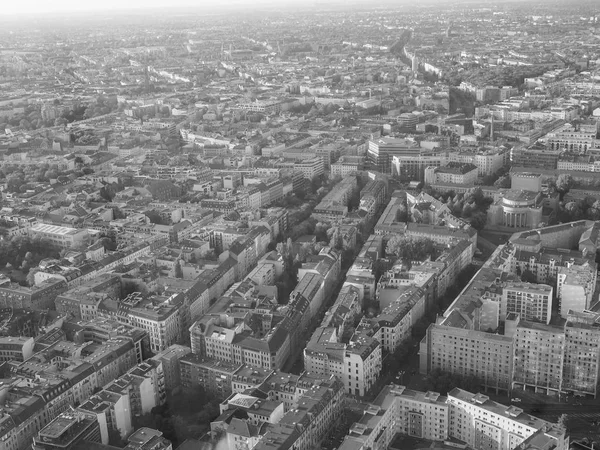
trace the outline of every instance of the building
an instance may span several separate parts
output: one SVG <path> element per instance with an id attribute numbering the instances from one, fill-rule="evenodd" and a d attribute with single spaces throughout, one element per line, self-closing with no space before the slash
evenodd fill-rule
<path id="1" fill-rule="evenodd" d="M 34 337 L 18 337 L 0 336 L 0 361 L 24 361 L 32 356 L 34 349 Z"/>
<path id="2" fill-rule="evenodd" d="M 565 326 L 565 341 L 562 389 L 566 391 L 581 395 L 589 395 L 596 398 L 598 394 L 598 387 L 600 380 L 600 313 L 570 311 Z"/>
<path id="3" fill-rule="evenodd" d="M 512 382 L 512 389 L 533 389 L 537 392 L 553 395 L 562 393 L 562 380 L 565 340 L 564 327 L 545 325 L 534 322 L 519 321 L 514 338 L 514 356 Z M 517 317 L 509 316 L 511 320 L 515 321 Z"/>
<path id="4" fill-rule="evenodd" d="M 399 385 L 389 385 L 384 388 L 373 402 L 366 405 L 360 420 L 352 425 L 339 450 L 388 449 L 397 434 L 433 441 L 432 448 L 438 448 L 444 445 L 455 447 L 467 446 L 475 450 L 508 450 L 532 448 L 553 448 L 564 450 L 569 449 L 569 439 L 564 428 L 526 414 L 520 409 L 513 406 L 507 406 L 491 401 L 484 395 L 471 393 L 458 389 L 453 389 L 446 398 L 435 392 L 422 392 L 411 390 Z"/>
<path id="5" fill-rule="evenodd" d="M 328 434 L 338 421 L 343 409 L 344 388 L 342 383 L 334 377 L 314 385 L 306 391 L 298 401 L 294 408 L 288 411 L 277 424 L 266 423 L 265 432 L 255 446 L 254 450 L 270 450 L 280 448 L 293 448 L 299 450 L 311 450 L 317 448 L 324 437 Z"/>
<path id="6" fill-rule="evenodd" d="M 578 267 L 581 272 L 587 271 L 591 274 L 583 277 L 585 281 L 596 276 L 596 264 L 593 259 L 597 249 L 597 227 L 593 221 L 581 221 L 514 233 L 508 244 L 499 247 L 458 296 L 437 323 L 430 326 L 420 348 L 421 373 L 439 369 L 466 377 L 475 377 L 482 388 L 505 392 L 512 388 L 527 388 L 551 394 L 574 393 L 578 395 L 596 396 L 598 381 L 598 313 L 568 310 L 562 331 L 549 321 L 552 288 L 562 268 Z M 537 284 L 523 283 L 518 279 L 526 270 Z M 582 304 L 582 297 L 573 302 Z M 569 250 L 577 245 L 581 250 Z"/>
<path id="7" fill-rule="evenodd" d="M 230 396 L 232 392 L 232 381 L 242 365 L 224 360 L 204 357 L 203 358 L 193 354 L 189 354 L 180 359 L 181 381 L 181 385 L 183 389 L 191 392 L 194 388 L 202 387 L 209 394 L 218 399 L 223 400 Z"/>
<path id="8" fill-rule="evenodd" d="M 101 441 L 100 426 L 95 417 L 80 412 L 72 411 L 61 414 L 40 430 L 36 437 L 33 440 L 33 450 L 69 450 L 73 449 L 79 444 L 85 442 L 101 442 L 107 445 L 108 441 Z"/>
<path id="9" fill-rule="evenodd" d="M 488 210 L 488 223 L 495 226 L 507 228 L 538 228 L 546 216 L 548 219 L 551 212 L 544 213 L 544 196 L 539 191 L 535 192 L 531 191 L 514 191 L 513 190 L 502 193 L 500 198 L 491 205 Z"/>
<path id="10" fill-rule="evenodd" d="M 420 156 L 420 146 L 414 141 L 405 139 L 381 138 L 376 140 L 370 140 L 368 145 L 367 154 L 367 160 L 371 168 L 385 174 L 392 174 L 392 160 L 393 156 L 401 156 L 414 158 Z"/>
<path id="11" fill-rule="evenodd" d="M 58 279 L 51 279 L 30 287 L 21 286 L 16 283 L 7 283 L 0 284 L 0 306 L 7 308 L 42 310 L 54 309 L 54 304 L 57 297 L 68 289 L 66 281 Z"/>
<path id="12" fill-rule="evenodd" d="M 338 176 L 344 178 L 350 175 L 355 175 L 364 168 L 364 157 L 360 156 L 341 156 L 336 163 L 331 164 L 331 176 L 334 177 Z"/>
<path id="13" fill-rule="evenodd" d="M 552 170 L 557 168 L 557 164 L 559 157 L 560 151 L 553 151 L 544 149 L 522 148 L 513 148 L 511 152 L 511 161 L 514 167 L 515 166 L 534 169 L 548 169 Z"/>
<path id="14" fill-rule="evenodd" d="M 553 292 L 553 287 L 542 284 L 511 282 L 505 284 L 502 288 L 502 295 L 500 317 L 502 321 L 511 313 L 518 314 L 522 320 L 549 324 L 551 319 Z"/>
<path id="15" fill-rule="evenodd" d="M 468 446 L 476 450 L 492 449 L 497 450 L 513 450 L 527 439 L 540 431 L 548 434 L 554 448 L 565 450 L 569 448 L 569 440 L 564 429 L 525 413 L 519 408 L 515 406 L 506 406 L 492 401 L 486 396 L 482 394 L 475 394 L 456 388 L 448 393 L 447 403 L 450 409 L 449 413 L 450 419 L 449 436 L 463 442 Z"/>
<path id="16" fill-rule="evenodd" d="M 478 167 L 470 163 L 463 163 L 451 162 L 446 165 L 441 167 L 429 166 L 425 168 L 425 183 L 429 185 L 434 185 L 440 183 L 466 185 L 474 185 L 474 184 L 478 177 L 479 171 Z"/>
<path id="17" fill-rule="evenodd" d="M 90 243 L 90 236 L 87 229 L 78 229 L 41 223 L 36 223 L 28 229 L 30 236 L 37 237 L 48 240 L 53 244 L 61 248 L 84 248 Z"/>
<path id="18" fill-rule="evenodd" d="M 590 309 L 592 302 L 592 297 L 596 286 L 597 272 L 587 265 L 579 266 L 570 264 L 566 267 L 560 267 L 556 276 L 557 288 L 557 296 L 559 303 L 559 309 L 561 317 L 567 318 L 569 311 L 582 311 Z"/>
<path id="19" fill-rule="evenodd" d="M 118 303 L 117 308 L 125 312 L 129 324 L 146 331 L 150 339 L 150 348 L 152 352 L 160 352 L 172 345 L 181 342 L 183 337 L 183 331 L 186 326 L 184 315 L 183 294 L 175 294 L 169 297 L 161 297 L 157 296 L 145 297 L 138 292 L 134 292 Z M 113 309 L 111 308 L 108 314 L 112 316 Z"/>
<path id="20" fill-rule="evenodd" d="M 187 355 L 191 353 L 191 348 L 181 345 L 175 344 L 162 351 L 152 357 L 152 359 L 162 362 L 162 369 L 163 367 L 165 389 L 166 393 L 170 395 L 178 391 L 182 387 L 181 372 L 181 360 Z"/>
<path id="21" fill-rule="evenodd" d="M 358 334 L 352 336 L 347 344 L 340 342 L 337 329 L 333 327 L 319 327 L 313 334 L 304 351 L 304 364 L 305 370 L 314 375 L 322 377 L 336 376 L 344 385 L 345 392 L 352 395 L 363 396 L 368 392 L 375 383 L 380 373 L 382 364 L 381 353 L 381 346 L 377 340 Z"/>
<path id="22" fill-rule="evenodd" d="M 318 218 L 335 219 L 345 217 L 348 213 L 348 204 L 357 189 L 357 180 L 356 176 L 348 176 L 336 184 L 328 194 L 324 196 L 320 203 L 314 208 L 314 216 Z"/>

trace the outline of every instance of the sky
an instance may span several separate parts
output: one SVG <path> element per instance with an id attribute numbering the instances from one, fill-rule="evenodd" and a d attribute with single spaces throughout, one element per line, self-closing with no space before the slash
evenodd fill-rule
<path id="1" fill-rule="evenodd" d="M 269 1 L 265 0 L 219 0 L 215 2 L 214 0 L 12 0 L 5 2 L 0 1 L 0 16 L 4 14 L 14 15 L 15 14 L 36 14 L 53 13 L 120 10 L 167 7 L 192 7 L 200 9 L 204 6 L 214 8 L 215 4 L 222 7 L 238 5 L 245 5 L 249 6 L 257 4 L 274 3 L 274 0 Z M 284 3 L 293 2 L 293 0 L 277 0 L 277 3 Z"/>
<path id="2" fill-rule="evenodd" d="M 78 12 L 137 10 L 148 8 L 163 8 L 192 7 L 201 11 L 203 7 L 212 11 L 216 9 L 225 10 L 232 8 L 266 6 L 284 6 L 291 5 L 312 8 L 321 5 L 343 5 L 349 1 L 354 4 L 359 3 L 372 4 L 370 0 L 7 0 L 0 0 L 0 19 L 4 15 L 18 15 Z M 420 0 L 421 3 L 432 4 L 446 2 L 450 0 Z M 411 3 L 414 0 L 385 0 L 383 3 Z M 482 4 L 501 3 L 507 0 L 479 0 Z M 453 0 L 457 2 L 477 2 L 477 0 Z M 529 0 L 508 0 L 514 2 L 525 2 Z M 556 0 L 541 0 L 551 2 Z"/>

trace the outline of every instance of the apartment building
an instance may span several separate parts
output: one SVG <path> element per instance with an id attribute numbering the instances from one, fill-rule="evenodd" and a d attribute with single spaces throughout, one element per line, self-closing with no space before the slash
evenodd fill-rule
<path id="1" fill-rule="evenodd" d="M 507 406 L 492 401 L 486 396 L 482 394 L 475 394 L 456 388 L 448 393 L 447 403 L 450 417 L 449 436 L 464 442 L 470 447 L 477 450 L 489 449 L 500 450 L 513 450 L 540 430 L 549 431 L 553 429 L 554 433 L 549 436 L 554 443 L 557 449 L 568 449 L 568 438 L 564 429 L 525 413 L 519 408 L 515 406 Z"/>
<path id="2" fill-rule="evenodd" d="M 0 307 L 13 308 L 40 310 L 54 309 L 54 303 L 56 298 L 68 289 L 66 281 L 58 279 L 51 279 L 31 287 L 20 286 L 16 283 L 5 282 L 0 285 Z"/>
<path id="3" fill-rule="evenodd" d="M 290 302 L 300 296 L 306 299 L 309 303 L 309 313 L 310 317 L 314 317 L 322 306 L 324 299 L 324 278 L 320 273 L 308 272 L 302 276 L 297 285 L 290 295 Z"/>
<path id="4" fill-rule="evenodd" d="M 411 390 L 399 385 L 385 386 L 375 400 L 366 406 L 360 420 L 352 425 L 339 450 L 387 449 L 397 434 L 435 441 L 449 445 L 465 445 L 476 450 L 507 450 L 537 448 L 555 448 L 559 450 L 569 449 L 569 439 L 565 429 L 525 413 L 521 409 L 514 406 L 506 406 L 492 401 L 484 394 L 475 394 L 459 389 L 452 389 L 446 398 L 434 392 L 422 392 Z"/>
<path id="5" fill-rule="evenodd" d="M 130 419 L 141 415 L 150 413 L 152 409 L 165 403 L 166 399 L 166 395 L 162 362 L 156 360 L 150 359 L 139 364 L 131 369 L 125 374 L 105 385 L 103 390 L 111 393 L 129 396 L 130 409 L 126 412 L 130 414 Z"/>
<path id="6" fill-rule="evenodd" d="M 378 315 L 371 319 L 363 318 L 359 326 L 369 327 L 373 328 L 374 333 L 373 335 L 381 344 L 384 350 L 392 353 L 404 342 L 410 337 L 412 327 L 418 320 L 422 318 L 425 312 L 425 291 L 419 287 L 413 286 L 409 286 L 399 289 L 391 285 L 387 285 L 377 291 L 376 295 L 380 302 L 384 291 L 388 289 L 392 290 L 394 299 L 385 306 Z"/>
<path id="7" fill-rule="evenodd" d="M 506 391 L 511 388 L 528 386 L 546 393 L 571 392 L 581 395 L 597 396 L 598 374 L 597 313 L 567 310 L 565 326 L 562 333 L 549 324 L 552 290 L 551 286 L 531 285 L 517 281 L 517 268 L 531 271 L 539 282 L 549 282 L 562 267 L 581 267 L 588 271 L 596 266 L 586 254 L 588 247 L 595 249 L 596 243 L 588 231 L 596 229 L 594 223 L 583 221 L 517 233 L 511 238 L 510 243 L 498 248 L 444 314 L 443 319 L 430 326 L 421 345 L 421 372 L 425 373 L 436 368 L 463 376 L 476 376 L 483 388 Z M 579 244 L 584 251 L 564 250 Z"/>
<path id="8" fill-rule="evenodd" d="M 325 171 L 323 159 L 319 157 L 315 157 L 301 161 L 297 161 L 292 164 L 291 168 L 295 171 L 302 173 L 304 178 L 308 180 L 311 180 L 318 176 L 323 175 Z M 280 163 L 280 165 L 285 165 L 285 163 Z"/>
<path id="9" fill-rule="evenodd" d="M 102 390 L 82 403 L 77 410 L 96 417 L 97 421 L 100 425 L 101 436 L 108 438 L 109 430 L 113 430 L 119 433 L 122 439 L 129 436 L 133 430 L 133 425 L 131 412 L 131 400 L 129 392 L 118 393 Z"/>
<path id="10" fill-rule="evenodd" d="M 186 323 L 183 317 L 184 312 L 183 295 L 175 294 L 169 297 L 145 297 L 138 292 L 131 294 L 120 302 L 117 307 L 120 315 L 125 313 L 128 323 L 147 332 L 150 340 L 151 351 L 156 353 L 164 350 L 175 343 L 181 342 Z M 108 314 L 112 315 L 112 307 Z M 101 314 L 107 314 L 100 309 Z"/>
<path id="11" fill-rule="evenodd" d="M 272 370 L 279 369 L 285 362 L 289 355 L 292 342 L 292 329 L 296 326 L 287 315 L 274 327 L 259 333 L 245 329 L 243 320 L 235 319 L 233 315 L 224 312 L 216 313 L 204 316 L 190 328 L 191 344 L 192 352 L 200 357 L 206 357 L 238 364 L 247 364 Z"/>
<path id="12" fill-rule="evenodd" d="M 479 169 L 474 164 L 466 163 L 451 162 L 446 165 L 438 167 L 432 166 L 425 167 L 425 172 L 424 181 L 426 184 L 433 185 L 441 183 L 448 184 L 473 185 L 477 178 L 479 173 Z"/>
<path id="13" fill-rule="evenodd" d="M 324 438 L 338 421 L 344 405 L 343 399 L 344 393 L 343 383 L 333 377 L 312 387 L 302 396 L 295 407 L 287 412 L 279 422 L 275 424 L 267 423 L 265 432 L 254 448 L 256 450 L 270 450 L 274 448 L 294 448 L 298 450 L 311 450 L 318 447 Z"/>
<path id="14" fill-rule="evenodd" d="M 600 313 L 570 311 L 565 326 L 565 344 L 562 388 L 568 392 L 572 392 L 581 395 L 589 395 L 596 398 L 598 394 L 598 388 L 600 381 Z"/>
<path id="15" fill-rule="evenodd" d="M 512 338 L 480 331 L 466 329 L 458 327 L 460 321 L 466 322 L 461 314 L 454 315 L 441 324 L 429 326 L 425 340 L 421 344 L 421 372 L 425 373 L 437 369 L 467 377 L 472 376 L 477 377 L 485 388 L 499 391 L 508 391 L 511 383 L 513 352 Z"/>
<path id="16" fill-rule="evenodd" d="M 342 177 L 346 177 L 350 175 L 355 175 L 364 168 L 364 157 L 360 156 L 341 156 L 336 163 L 331 164 L 331 176 L 334 177 L 338 176 Z"/>
<path id="17" fill-rule="evenodd" d="M 592 297 L 595 290 L 597 277 L 597 271 L 587 265 L 582 266 L 570 265 L 566 267 L 561 267 L 558 271 L 556 279 L 557 283 L 557 296 L 559 303 L 559 309 L 561 317 L 566 318 L 570 310 L 577 311 L 587 310 L 591 307 L 593 298 Z"/>
<path id="18" fill-rule="evenodd" d="M 313 334 L 304 351 L 304 369 L 315 376 L 326 377 L 334 375 L 343 382 L 345 390 L 348 394 L 363 396 L 369 391 L 376 381 L 381 370 L 381 346 L 377 340 L 358 333 L 351 337 L 348 344 L 340 342 L 336 327 L 319 327 Z"/>
<path id="19" fill-rule="evenodd" d="M 522 320 L 531 321 L 538 321 L 546 324 L 550 323 L 551 318 L 553 294 L 553 288 L 549 285 L 526 283 L 512 282 L 505 284 L 502 288 L 501 311 L 501 319 L 506 317 L 510 313 L 518 314 Z"/>
<path id="20" fill-rule="evenodd" d="M 346 216 L 348 213 L 348 203 L 352 196 L 357 191 L 357 180 L 356 176 L 348 176 L 335 185 L 331 191 L 327 194 L 315 208 L 313 214 L 318 218 L 334 219 Z"/>
<path id="21" fill-rule="evenodd" d="M 32 356 L 34 348 L 34 337 L 20 337 L 0 336 L 0 361 L 24 361 Z"/>
<path id="22" fill-rule="evenodd" d="M 537 392 L 553 395 L 562 392 L 562 384 L 565 341 L 564 327 L 540 324 L 536 322 L 519 321 L 515 316 L 508 317 L 513 321 L 517 320 L 518 324 L 514 338 L 514 355 L 512 381 L 512 389 L 519 389 L 533 388 Z"/>
<path id="23" fill-rule="evenodd" d="M 180 359 L 181 385 L 184 390 L 191 391 L 195 388 L 201 387 L 208 393 L 218 399 L 223 400 L 227 398 L 232 392 L 232 382 L 235 375 L 243 367 L 240 364 L 220 359 L 204 357 L 199 357 L 193 354 L 188 354 Z"/>
<path id="24" fill-rule="evenodd" d="M 15 364 L 13 381 L 6 387 L 8 396 L 4 402 L 0 421 L 3 425 L 0 435 L 8 450 L 21 450 L 31 445 L 32 438 L 45 426 L 60 414 L 76 403 L 83 403 L 92 396 L 94 390 L 103 386 L 121 375 L 135 365 L 135 352 L 131 342 L 123 340 L 113 340 L 101 345 L 91 343 L 79 344 L 63 341 L 64 333 L 60 330 L 54 329 L 37 340 L 42 350 L 21 363 Z M 50 355 L 63 354 L 62 366 L 58 369 Z"/>
<path id="25" fill-rule="evenodd" d="M 405 227 L 405 222 L 399 220 L 401 212 L 407 208 L 406 199 L 406 193 L 399 191 L 393 193 L 391 198 L 379 219 L 374 229 L 375 235 L 385 235 L 395 233 L 404 233 Z"/>

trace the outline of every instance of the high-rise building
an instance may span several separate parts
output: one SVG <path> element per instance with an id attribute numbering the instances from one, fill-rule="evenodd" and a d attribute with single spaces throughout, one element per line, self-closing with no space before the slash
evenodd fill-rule
<path id="1" fill-rule="evenodd" d="M 600 314 L 589 312 L 580 312 L 570 311 L 565 326 L 565 341 L 563 375 L 563 390 L 580 394 L 597 396 L 600 377 Z"/>
<path id="2" fill-rule="evenodd" d="M 534 322 L 519 322 L 514 339 L 514 356 L 512 382 L 512 389 L 519 389 L 533 388 L 537 392 L 543 392 L 550 395 L 561 391 L 564 353 L 565 334 L 563 327 L 542 324 Z"/>

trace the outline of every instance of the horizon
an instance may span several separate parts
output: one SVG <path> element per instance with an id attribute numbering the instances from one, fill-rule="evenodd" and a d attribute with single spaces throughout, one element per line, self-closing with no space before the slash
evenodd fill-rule
<path id="1" fill-rule="evenodd" d="M 119 14 L 136 13 L 147 13 L 167 9 L 187 10 L 196 12 L 204 9 L 208 12 L 237 12 L 230 8 L 255 9 L 271 8 L 278 9 L 285 9 L 289 8 L 307 10 L 316 8 L 369 6 L 374 8 L 393 5 L 428 6 L 439 4 L 466 4 L 473 5 L 477 4 L 482 7 L 488 7 L 501 4 L 518 3 L 562 3 L 558 0 L 423 0 L 417 5 L 409 0 L 384 0 L 375 5 L 367 0 L 311 0 L 307 2 L 299 0 L 223 0 L 219 3 L 189 0 L 131 0 L 124 2 L 120 0 L 105 0 L 101 2 L 87 3 L 75 0 L 56 0 L 52 2 L 45 0 L 23 0 L 2 6 L 3 18 L 10 18 L 15 19 L 43 15 L 60 15 L 65 14 L 82 15 L 98 13 L 115 13 Z M 573 3 L 595 3 L 591 0 L 577 0 Z"/>

